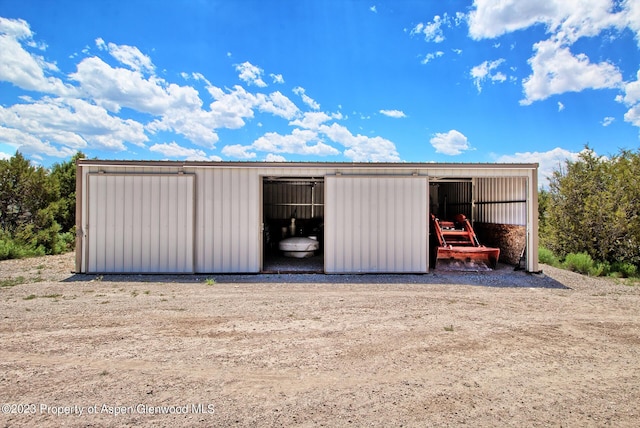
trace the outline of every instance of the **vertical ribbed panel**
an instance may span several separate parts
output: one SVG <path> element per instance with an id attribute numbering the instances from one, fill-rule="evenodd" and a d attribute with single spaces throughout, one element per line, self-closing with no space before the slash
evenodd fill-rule
<path id="1" fill-rule="evenodd" d="M 93 174 L 88 177 L 88 272 L 118 273 L 123 272 L 152 273 L 193 273 L 193 239 L 194 175 L 110 175 Z"/>
<path id="2" fill-rule="evenodd" d="M 455 182 L 438 182 L 433 184 L 437 189 L 432 192 L 434 196 L 434 204 L 437 200 L 437 205 L 431 207 L 435 210 L 433 214 L 442 219 L 452 219 L 458 214 L 463 214 L 468 218 L 472 218 L 472 184 L 470 180 Z"/>
<path id="3" fill-rule="evenodd" d="M 261 220 L 260 194 L 261 178 L 251 169 L 212 169 L 198 169 L 197 210 L 197 249 L 196 272 L 260 272 L 260 233 Z"/>
<path id="4" fill-rule="evenodd" d="M 518 225 L 526 225 L 527 216 L 526 211 L 527 205 L 526 201 L 527 197 L 527 179 L 524 177 L 497 177 L 495 178 L 480 178 L 476 179 L 476 184 L 475 199 L 477 210 L 475 221 L 488 223 Z"/>
<path id="5" fill-rule="evenodd" d="M 312 189 L 312 183 L 301 181 L 297 182 L 283 181 L 264 182 L 264 217 L 270 219 L 287 219 L 291 217 L 295 209 L 297 219 L 308 219 L 324 216 L 324 183 L 320 182 L 315 182 Z"/>
<path id="6" fill-rule="evenodd" d="M 427 272 L 427 179 L 423 177 L 387 177 L 327 176 L 325 183 L 325 269 L 327 273 L 372 272 Z"/>

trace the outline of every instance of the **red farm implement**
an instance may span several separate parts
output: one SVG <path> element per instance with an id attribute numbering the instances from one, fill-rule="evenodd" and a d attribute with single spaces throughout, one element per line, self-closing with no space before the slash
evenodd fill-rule
<path id="1" fill-rule="evenodd" d="M 491 248 L 480 244 L 474 231 L 468 219 L 462 214 L 455 215 L 454 221 L 441 220 L 431 214 L 431 224 L 432 232 L 437 239 L 436 256 L 436 268 L 463 269 L 461 270 L 495 269 L 497 264 L 500 252 L 500 248 Z"/>

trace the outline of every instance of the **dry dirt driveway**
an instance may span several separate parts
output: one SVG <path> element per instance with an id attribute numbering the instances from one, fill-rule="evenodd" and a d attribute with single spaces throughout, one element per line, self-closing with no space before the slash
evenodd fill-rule
<path id="1" fill-rule="evenodd" d="M 593 279 L 543 266 L 544 275 L 530 275 L 504 267 L 492 273 L 379 276 L 225 276 L 197 277 L 72 275 L 73 254 L 46 258 L 0 262 L 0 405 L 0 426 L 239 426 L 243 427 L 344 426 L 637 426 L 640 415 L 640 287 L 625 285 L 619 281 Z"/>

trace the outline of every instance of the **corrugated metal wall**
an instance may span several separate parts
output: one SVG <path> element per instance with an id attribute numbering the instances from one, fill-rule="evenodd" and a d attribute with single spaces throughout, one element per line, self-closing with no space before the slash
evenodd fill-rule
<path id="1" fill-rule="evenodd" d="M 427 245 L 428 241 L 427 220 L 427 177 L 387 177 L 327 176 L 325 183 L 325 269 L 327 273 L 368 272 L 427 272 Z"/>
<path id="2" fill-rule="evenodd" d="M 88 272 L 116 273 L 121 272 L 160 273 L 193 273 L 194 175 L 139 175 L 93 174 L 88 177 Z"/>
<path id="3" fill-rule="evenodd" d="M 324 216 L 324 183 L 320 181 L 317 182 L 301 181 L 273 181 L 264 183 L 264 217 L 270 219 L 286 219 L 291 218 L 293 211 L 296 210 L 296 218 L 303 219 L 308 219 Z"/>
<path id="4" fill-rule="evenodd" d="M 262 210 L 260 194 L 261 179 L 254 171 L 245 169 L 208 168 L 206 169 L 197 169 L 198 181 L 197 185 L 196 234 L 196 271 L 202 273 L 227 272 L 231 273 L 242 272 L 259 272 L 261 267 L 261 221 L 260 214 Z"/>
<path id="5" fill-rule="evenodd" d="M 472 203 L 473 199 L 472 190 L 472 183 L 469 179 L 465 181 L 451 182 L 434 182 L 430 184 L 431 202 L 431 209 L 433 214 L 442 219 L 453 219 L 456 214 L 463 214 L 468 218 L 472 218 Z"/>
<path id="6" fill-rule="evenodd" d="M 136 246 L 126 250 L 117 238 L 107 237 L 105 221 L 112 222 L 111 227 L 135 229 L 136 225 L 161 221 L 153 218 L 154 213 L 139 208 L 121 225 L 115 225 L 115 218 L 107 215 L 116 193 L 121 192 L 130 200 L 142 200 L 142 196 L 126 193 L 122 184 L 107 185 L 93 181 L 99 171 L 105 171 L 104 176 L 176 174 L 182 171 L 196 176 L 191 189 L 179 190 L 173 196 L 179 201 L 188 196 L 194 203 L 191 220 L 183 224 L 196 230 L 193 234 L 175 225 L 176 234 L 192 238 L 192 247 L 184 242 L 177 245 L 185 248 L 184 257 L 194 259 L 193 271 L 201 273 L 228 272 L 260 272 L 262 260 L 262 244 L 263 184 L 266 177 L 333 177 L 334 193 L 342 199 L 334 199 L 333 211 L 328 213 L 329 193 L 327 180 L 324 191 L 325 201 L 325 230 L 335 248 L 326 250 L 327 266 L 331 272 L 348 271 L 423 271 L 420 261 L 426 262 L 426 232 L 428 203 L 427 176 L 454 181 L 460 177 L 474 181 L 475 221 L 520 225 L 527 224 L 531 255 L 528 268 L 534 272 L 537 268 L 537 175 L 537 169 L 529 167 L 424 164 L 420 166 L 399 164 L 390 165 L 350 164 L 325 166 L 321 164 L 251 165 L 160 163 L 118 163 L 85 161 L 80 163 L 78 227 L 80 233 L 77 268 L 79 272 L 96 271 L 99 262 L 104 269 L 109 264 L 120 263 L 126 271 L 140 271 L 135 266 L 151 263 L 136 258 L 155 251 L 155 237 L 140 238 Z M 158 201 L 145 199 L 144 206 L 160 203 L 165 204 L 170 194 L 164 190 L 145 188 L 144 198 L 159 197 Z M 179 202 L 166 206 L 168 210 L 185 204 Z M 416 237 L 425 239 L 424 245 L 413 241 Z M 348 178 L 344 189 L 337 182 Z M 332 218 L 336 225 L 330 227 L 327 218 Z M 421 194 L 415 199 L 406 194 Z M 532 202 L 528 205 L 522 202 L 528 198 Z M 101 252 L 102 262 L 95 258 Z M 421 190 L 406 190 L 418 186 Z M 102 209 L 106 213 L 96 217 Z M 332 176 L 342 172 L 342 177 Z"/>
<path id="7" fill-rule="evenodd" d="M 526 226 L 527 216 L 527 179 L 523 177 L 497 177 L 495 178 L 480 178 L 476 179 L 475 191 L 475 198 L 476 212 L 474 220 L 478 222 Z"/>

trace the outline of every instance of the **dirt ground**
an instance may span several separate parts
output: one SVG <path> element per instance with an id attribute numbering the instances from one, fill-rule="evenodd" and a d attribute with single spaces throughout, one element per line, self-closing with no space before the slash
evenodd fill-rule
<path id="1" fill-rule="evenodd" d="M 28 260 L 0 262 L 0 402 L 0 426 L 231 426 L 248 427 L 329 426 L 417 427 L 430 426 L 637 426 L 640 412 L 640 288 L 612 280 L 592 279 L 542 265 L 544 273 L 532 275 L 505 267 L 491 273 L 361 276 L 285 275 L 257 276 L 97 276 L 72 274 L 73 254 Z"/>

